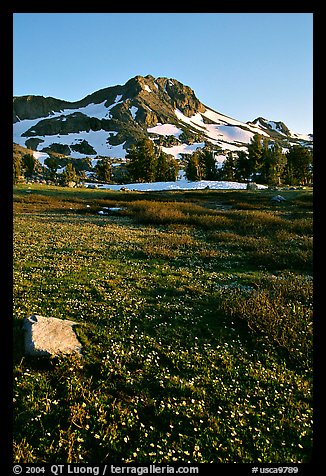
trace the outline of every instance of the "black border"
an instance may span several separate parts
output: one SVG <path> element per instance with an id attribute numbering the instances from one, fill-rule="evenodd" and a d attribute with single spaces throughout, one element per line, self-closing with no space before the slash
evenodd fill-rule
<path id="1" fill-rule="evenodd" d="M 20 13 L 312 13 L 314 25 L 314 152 L 315 159 L 314 172 L 314 281 L 316 309 L 314 323 L 314 446 L 312 460 L 306 464 L 292 465 L 299 467 L 299 475 L 305 474 L 310 475 L 317 474 L 323 460 L 322 425 L 322 390 L 321 386 L 323 369 L 320 352 L 322 346 L 320 329 L 323 313 L 319 307 L 323 281 L 320 256 L 323 246 L 320 229 L 323 221 L 320 216 L 323 204 L 320 196 L 322 172 L 321 162 L 326 161 L 321 154 L 321 123 L 318 118 L 321 97 L 318 88 L 318 79 L 323 78 L 323 73 L 318 69 L 324 62 L 317 52 L 319 46 L 323 55 L 323 44 L 321 2 L 311 1 L 284 1 L 274 0 L 266 2 L 237 0 L 220 2 L 212 12 L 208 4 L 208 11 L 202 12 L 195 9 L 190 12 L 188 3 L 183 7 L 182 3 L 174 6 L 176 11 L 162 11 L 161 7 L 167 7 L 171 5 L 160 2 L 146 6 L 143 1 L 137 6 L 144 9 L 140 11 L 133 11 L 135 4 L 131 5 L 131 10 L 126 4 L 127 11 L 115 10 L 111 2 L 104 9 L 105 3 L 94 0 L 88 4 L 93 8 L 87 8 L 85 3 L 68 4 L 67 1 L 57 0 L 53 2 L 21 1 L 16 0 L 7 5 L 1 1 L 0 28 L 2 55 L 2 73 L 0 77 L 0 89 L 2 110 L 1 119 L 2 145 L 5 144 L 1 161 L 1 179 L 0 196 L 2 228 L 5 232 L 6 239 L 2 240 L 1 255 L 2 290 L 1 307 L 2 342 L 0 346 L 1 377 L 0 428 L 0 468 L 4 474 L 13 474 L 12 421 L 12 364 L 13 360 L 12 347 L 8 349 L 12 340 L 12 290 L 13 286 L 12 265 L 13 246 L 12 213 L 12 132 L 11 118 L 13 89 L 13 13 Z M 206 471 L 210 474 L 215 469 L 217 474 L 251 474 L 254 464 L 199 464 L 199 475 Z M 271 464 L 259 464 L 260 468 L 280 466 Z M 155 12 L 155 6 L 160 9 Z M 2 468 L 8 467 L 8 471 Z"/>

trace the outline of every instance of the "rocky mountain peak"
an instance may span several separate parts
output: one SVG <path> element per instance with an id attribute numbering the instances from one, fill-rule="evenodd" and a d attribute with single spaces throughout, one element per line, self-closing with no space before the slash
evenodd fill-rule
<path id="1" fill-rule="evenodd" d="M 266 119 L 262 117 L 258 117 L 251 123 L 254 124 L 258 125 L 263 128 L 268 129 L 271 131 L 275 131 L 277 133 L 287 135 L 291 135 L 291 133 L 287 126 L 281 121 L 271 121 Z"/>
<path id="2" fill-rule="evenodd" d="M 38 152 L 61 151 L 63 146 L 68 155 L 81 158 L 83 154 L 116 157 L 125 157 L 127 149 L 141 138 L 148 137 L 164 148 L 164 151 L 180 158 L 180 154 L 193 152 L 197 147 L 202 148 L 207 143 L 219 154 L 225 154 L 229 151 L 246 150 L 254 134 L 258 133 L 270 140 L 282 140 L 285 148 L 288 141 L 299 141 L 304 138 L 291 133 L 282 121 L 270 121 L 262 117 L 256 118 L 253 122 L 243 123 L 222 114 L 202 104 L 190 87 L 173 78 L 136 75 L 124 84 L 108 87 L 92 93 L 80 100 L 73 102 L 65 101 L 51 97 L 31 96 L 14 97 L 13 106 L 14 140 L 17 144 L 30 148 Z M 304 140 L 312 145 L 311 137 L 306 136 Z"/>

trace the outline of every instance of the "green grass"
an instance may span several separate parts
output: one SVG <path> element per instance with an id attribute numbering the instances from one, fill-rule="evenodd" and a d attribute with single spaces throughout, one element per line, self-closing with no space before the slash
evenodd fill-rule
<path id="1" fill-rule="evenodd" d="M 203 462 L 296 463 L 309 461 L 312 449 L 312 197 L 311 191 L 283 191 L 287 201 L 279 205 L 270 203 L 271 191 L 211 191 L 156 193 L 116 192 L 32 185 L 30 193 L 20 184 L 14 191 L 14 462 L 76 462 L 199 463 Z M 83 345 L 83 359 L 67 357 L 49 361 L 26 357 L 23 352 L 22 319 L 32 313 L 74 320 L 81 324 L 75 329 Z M 103 206 L 124 208 L 121 212 L 104 216 L 96 214 Z"/>

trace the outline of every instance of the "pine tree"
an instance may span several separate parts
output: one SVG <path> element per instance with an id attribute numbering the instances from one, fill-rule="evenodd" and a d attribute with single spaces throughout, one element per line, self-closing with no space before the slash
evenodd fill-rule
<path id="1" fill-rule="evenodd" d="M 20 178 L 22 173 L 22 161 L 20 156 L 15 154 L 14 153 L 13 160 L 13 183 L 15 184 L 19 183 Z"/>
<path id="2" fill-rule="evenodd" d="M 168 159 L 167 154 L 166 154 L 162 151 L 161 151 L 157 159 L 156 168 L 155 181 L 160 182 L 166 181 L 169 169 Z"/>
<path id="3" fill-rule="evenodd" d="M 294 145 L 296 146 L 292 146 L 286 154 L 286 158 L 287 162 L 284 171 L 283 177 L 286 182 L 290 184 L 300 184 L 305 185 L 311 182 L 313 177 L 313 156 L 311 150 L 305 147 L 298 145 Z"/>
<path id="4" fill-rule="evenodd" d="M 138 182 L 152 182 L 155 180 L 157 165 L 157 161 L 158 155 L 155 149 L 154 143 L 148 138 L 144 138 L 137 143 L 132 145 L 127 151 L 126 158 L 130 160 L 127 167 L 129 175 L 131 181 Z"/>
<path id="5" fill-rule="evenodd" d="M 262 165 L 263 154 L 263 150 L 262 141 L 261 135 L 255 134 L 252 139 L 248 146 L 249 168 L 250 175 L 249 176 L 254 182 L 260 174 L 260 170 Z"/>
<path id="6" fill-rule="evenodd" d="M 165 180 L 168 181 L 176 181 L 177 179 L 180 167 L 178 162 L 174 157 L 170 157 L 169 159 L 168 157 L 168 167 L 167 174 Z"/>
<path id="7" fill-rule="evenodd" d="M 46 172 L 46 176 L 51 180 L 56 181 L 57 177 L 57 170 L 59 167 L 59 160 L 52 156 L 50 156 L 45 159 L 44 164 L 47 167 Z"/>
<path id="8" fill-rule="evenodd" d="M 202 165 L 200 161 L 200 155 L 197 150 L 195 152 L 191 154 L 189 158 L 187 160 L 185 167 L 185 172 L 186 176 L 189 181 L 198 181 L 202 180 L 204 173 L 204 171 Z"/>
<path id="9" fill-rule="evenodd" d="M 221 174 L 223 178 L 223 180 L 228 180 L 230 181 L 235 180 L 236 176 L 236 161 L 231 151 L 230 153 L 228 153 L 226 158 L 222 166 Z"/>
<path id="10" fill-rule="evenodd" d="M 187 179 L 192 181 L 207 180 L 218 180 L 218 172 L 214 155 L 214 152 L 207 147 L 202 148 L 204 149 L 198 149 L 194 152 L 186 160 L 185 171 Z"/>
<path id="11" fill-rule="evenodd" d="M 204 174 L 205 180 L 217 180 L 217 169 L 213 151 L 211 151 L 206 149 L 202 149 L 201 154 L 201 159 L 203 163 L 205 169 Z"/>
<path id="12" fill-rule="evenodd" d="M 22 159 L 22 166 L 25 172 L 25 174 L 27 177 L 31 177 L 33 174 L 35 170 L 36 164 L 36 160 L 33 156 L 32 154 L 25 154 Z"/>
<path id="13" fill-rule="evenodd" d="M 112 169 L 111 160 L 107 158 L 105 158 L 97 161 L 97 163 L 94 168 L 96 173 L 97 179 L 106 183 L 112 182 L 111 181 L 112 173 Z"/>
<path id="14" fill-rule="evenodd" d="M 127 165 L 129 180 L 136 182 L 172 181 L 175 181 L 177 177 L 179 169 L 179 164 L 175 159 L 164 152 L 149 139 L 145 138 L 130 147 L 127 152 L 126 157 L 129 161 Z"/>
<path id="15" fill-rule="evenodd" d="M 270 173 L 271 157 L 271 151 L 269 147 L 269 143 L 268 139 L 265 137 L 261 140 L 262 146 L 262 148 L 260 160 L 260 164 L 258 165 L 259 175 L 256 180 L 260 182 L 261 183 L 268 183 L 268 178 Z"/>
<path id="16" fill-rule="evenodd" d="M 244 181 L 248 181 L 252 173 L 250 160 L 247 153 L 243 151 L 238 151 L 237 153 L 237 157 L 235 161 L 235 179 L 237 180 Z"/>
<path id="17" fill-rule="evenodd" d="M 67 185 L 71 182 L 73 182 L 77 183 L 78 181 L 78 179 L 76 171 L 72 165 L 71 163 L 68 163 L 65 168 L 61 176 L 61 181 L 63 185 Z"/>
<path id="18" fill-rule="evenodd" d="M 281 176 L 283 172 L 284 168 L 286 164 L 286 158 L 282 151 L 282 148 L 280 144 L 274 142 L 269 149 L 268 154 L 266 154 L 264 165 L 264 174 L 265 182 L 269 185 L 280 185 L 281 181 Z"/>

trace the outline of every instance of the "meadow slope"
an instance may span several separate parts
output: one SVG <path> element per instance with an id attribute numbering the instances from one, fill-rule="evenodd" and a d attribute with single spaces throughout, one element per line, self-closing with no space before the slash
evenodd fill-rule
<path id="1" fill-rule="evenodd" d="M 285 202 L 275 204 L 269 200 L 276 193 L 269 190 L 216 190 L 137 192 L 62 188 L 32 184 L 15 186 L 14 194 L 14 462 L 91 463 L 109 462 L 166 463 L 296 463 L 310 461 L 312 447 L 312 192 L 308 190 L 289 190 L 282 192 Z M 77 321 L 80 325 L 75 329 L 83 346 L 83 358 L 62 357 L 51 361 L 25 357 L 23 349 L 22 319 L 34 313 Z"/>

